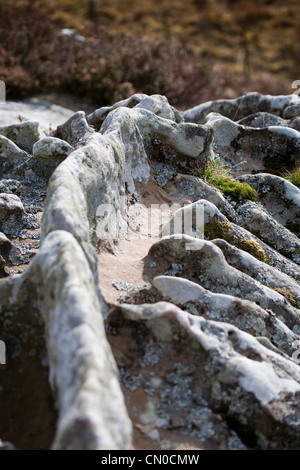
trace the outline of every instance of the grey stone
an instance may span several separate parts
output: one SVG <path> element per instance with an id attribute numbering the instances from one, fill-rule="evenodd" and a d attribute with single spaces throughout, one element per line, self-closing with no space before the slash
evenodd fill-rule
<path id="1" fill-rule="evenodd" d="M 149 429 L 177 429 L 177 434 L 192 435 L 202 442 L 213 439 L 216 434 L 229 441 L 228 429 L 224 421 L 217 433 L 218 427 L 214 410 L 222 403 L 221 415 L 230 413 L 236 420 L 251 429 L 252 438 L 247 443 L 247 448 L 274 449 L 286 446 L 296 449 L 299 441 L 297 412 L 293 405 L 299 400 L 300 380 L 300 369 L 298 365 L 268 348 L 249 334 L 221 321 L 206 320 L 202 317 L 195 317 L 166 301 L 153 304 L 133 305 L 121 305 L 123 320 L 130 322 L 131 328 L 134 332 L 134 321 L 138 326 L 142 322 L 155 336 L 163 319 L 170 332 L 163 338 L 160 332 L 157 340 L 168 346 L 168 351 L 172 352 L 173 365 L 162 379 L 156 412 L 160 418 Z M 181 341 L 186 351 L 186 358 L 183 364 L 179 361 L 178 340 L 178 330 L 182 334 Z M 191 350 L 197 346 L 197 364 L 196 368 Z M 242 443 L 235 442 L 238 447 L 243 448 Z M 162 367 L 163 357 L 157 367 Z M 276 426 L 268 426 L 275 420 Z M 284 396 L 289 399 L 282 401 Z M 172 406 L 176 401 L 177 407 Z M 189 413 L 191 409 L 195 412 Z"/>
<path id="2" fill-rule="evenodd" d="M 25 121 L 20 123 L 7 126 L 0 126 L 0 134 L 6 137 L 12 141 L 20 148 L 29 153 L 32 153 L 33 146 L 37 141 L 46 137 L 45 133 L 41 128 L 39 123 L 34 121 Z"/>
<path id="3" fill-rule="evenodd" d="M 21 184 L 19 181 L 10 179 L 4 179 L 0 181 L 0 193 L 17 193 L 19 188 L 20 188 Z"/>
<path id="4" fill-rule="evenodd" d="M 241 182 L 246 182 L 256 189 L 259 201 L 272 215 L 273 218 L 278 222 L 288 227 L 291 222 L 296 226 L 299 226 L 299 233 L 300 231 L 300 189 L 295 186 L 284 178 L 274 175 L 266 173 L 260 173 L 256 175 L 243 175 L 237 178 Z"/>
<path id="5" fill-rule="evenodd" d="M 6 191 L 2 196 L 0 247 L 0 291 L 0 321 L 3 334 L 11 339 L 19 356 L 47 360 L 49 380 L 57 406 L 58 417 L 52 449 L 125 450 L 133 448 L 133 428 L 159 449 L 191 447 L 209 449 L 296 449 L 299 445 L 299 420 L 300 372 L 297 347 L 300 343 L 299 240 L 292 230 L 299 221 L 299 190 L 280 177 L 250 172 L 263 170 L 279 158 L 293 164 L 299 161 L 298 96 L 292 95 L 275 97 L 251 93 L 234 100 L 218 100 L 184 112 L 176 111 L 163 96 L 138 94 L 86 116 L 81 110 L 59 124 L 50 136 L 34 142 L 32 152 L 25 131 L 32 124 L 19 125 L 24 137 L 0 137 L 1 187 Z M 145 183 L 155 186 L 155 176 L 163 189 L 157 186 L 158 200 L 187 201 L 162 228 L 163 237 L 153 245 L 144 259 L 144 279 L 115 305 L 106 303 L 99 286 L 98 253 L 108 249 L 118 256 L 118 239 L 128 239 L 128 208 L 141 203 Z M 258 192 L 258 203 L 234 201 L 197 176 L 179 174 L 187 160 L 199 170 L 213 157 L 218 157 L 239 180 L 249 182 Z M 114 279 L 112 287 L 128 290 L 131 283 Z M 43 210 L 40 245 L 38 239 L 39 222 L 34 214 Z M 17 267 L 7 277 L 7 262 Z M 29 262 L 26 270 L 19 274 L 23 262 Z M 190 217 L 190 226 L 182 223 Z"/>
<path id="6" fill-rule="evenodd" d="M 28 156 L 26 152 L 22 150 L 13 142 L 4 136 L 0 135 L 0 178 L 7 174 L 17 166 L 21 166 L 23 162 Z"/>
<path id="7" fill-rule="evenodd" d="M 24 208 L 22 203 L 19 197 L 14 194 L 10 194 L 2 193 L 0 196 L 0 229 L 8 236 L 13 236 L 19 232 L 23 227 L 23 222 Z"/>
<path id="8" fill-rule="evenodd" d="M 296 94 L 276 96 L 265 95 L 255 92 L 251 92 L 234 99 L 222 99 L 201 104 L 190 109 L 184 112 L 184 120 L 199 123 L 203 123 L 206 116 L 211 112 L 220 114 L 233 120 L 238 120 L 246 116 L 259 112 L 267 112 L 275 115 L 282 116 L 286 108 L 295 105 L 299 105 L 300 99 Z"/>
<path id="9" fill-rule="evenodd" d="M 117 280 L 113 280 L 112 285 L 118 290 L 125 290 L 125 291 L 132 287 L 132 284 L 125 281 Z"/>
<path id="10" fill-rule="evenodd" d="M 269 313 L 253 302 L 229 295 L 214 293 L 205 289 L 200 285 L 183 278 L 177 277 L 159 276 L 153 279 L 153 287 L 159 291 L 163 300 L 169 301 L 191 313 L 195 310 L 199 316 L 204 316 L 208 319 L 226 322 L 235 326 L 244 331 L 248 332 L 257 337 L 263 336 L 267 338 L 279 354 L 284 353 L 292 356 L 294 351 L 292 344 L 300 338 L 275 317 L 271 322 Z"/>
<path id="11" fill-rule="evenodd" d="M 33 163 L 33 167 L 37 174 L 44 177 L 48 178 L 59 164 L 73 151 L 73 147 L 66 142 L 62 140 L 55 137 L 46 137 L 34 143 L 32 151 L 34 158 Z"/>
<path id="12" fill-rule="evenodd" d="M 191 272 L 193 276 L 206 289 L 216 293 L 229 295 L 251 301 L 258 305 L 264 309 L 271 309 L 293 332 L 296 325 L 300 325 L 300 311 L 289 303 L 282 295 L 264 285 L 250 276 L 229 265 L 226 260 L 223 253 L 214 243 L 201 239 L 197 239 L 183 234 L 180 239 L 175 235 L 169 237 L 165 237 L 151 247 L 150 252 L 150 256 L 156 258 L 160 258 L 160 264 L 161 274 L 165 274 L 166 270 L 171 270 L 173 262 L 181 263 L 180 277 L 189 278 Z M 171 275 L 178 275 L 177 271 Z"/>

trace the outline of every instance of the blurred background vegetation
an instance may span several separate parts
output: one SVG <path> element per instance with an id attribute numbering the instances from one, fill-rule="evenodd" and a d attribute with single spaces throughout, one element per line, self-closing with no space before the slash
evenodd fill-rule
<path id="1" fill-rule="evenodd" d="M 243 0 L 162 0 L 157 1 L 147 0 L 0 0 L 0 79 L 6 82 L 8 99 L 20 99 L 34 95 L 48 97 L 75 108 L 82 103 L 93 108 L 111 104 L 136 92 L 165 94 L 173 106 L 183 109 L 211 99 L 236 97 L 247 91 L 256 91 L 272 94 L 288 94 L 293 92 L 292 82 L 300 78 L 299 45 L 298 39 L 300 20 L 298 0 L 283 2 L 278 0 L 254 2 Z"/>

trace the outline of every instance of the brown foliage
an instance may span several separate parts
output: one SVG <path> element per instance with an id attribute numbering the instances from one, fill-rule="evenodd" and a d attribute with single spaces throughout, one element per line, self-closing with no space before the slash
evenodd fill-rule
<path id="1" fill-rule="evenodd" d="M 127 97 L 135 92 L 166 95 L 173 105 L 179 107 L 188 107 L 210 99 L 230 97 L 252 89 L 270 92 L 270 80 L 262 75 L 253 83 L 246 74 L 235 73 L 208 58 L 203 58 L 178 43 L 174 38 L 146 39 L 100 28 L 86 24 L 84 41 L 74 34 L 68 35 L 61 34 L 62 22 L 55 21 L 40 5 L 38 0 L 25 0 L 16 4 L 8 0 L 2 0 L 0 7 L 0 79 L 5 80 L 8 99 L 20 98 L 42 92 L 50 92 L 68 93 L 100 106 L 109 104 Z"/>

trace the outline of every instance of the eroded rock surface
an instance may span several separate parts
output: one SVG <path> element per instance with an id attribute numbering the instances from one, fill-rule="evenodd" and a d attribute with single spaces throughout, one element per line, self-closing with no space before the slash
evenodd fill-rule
<path id="1" fill-rule="evenodd" d="M 300 189 L 271 170 L 292 169 L 300 160 L 299 98 L 296 94 L 276 97 L 250 93 L 236 99 L 205 103 L 184 112 L 177 111 L 163 96 L 138 94 L 87 115 L 79 110 L 47 128 L 35 117 L 29 121 L 3 124 L 0 130 L 0 278 L 0 339 L 8 345 L 7 368 L 19 361 L 28 367 L 33 357 L 49 376 L 48 385 L 43 382 L 44 412 L 50 431 L 38 445 L 39 421 L 33 423 L 33 440 L 15 441 L 2 425 L 0 437 L 16 447 L 45 446 L 55 449 L 300 449 L 300 368 L 299 361 L 300 329 Z M 226 176 L 218 174 L 208 181 L 209 167 L 216 171 L 218 162 L 226 171 Z M 56 406 L 49 404 L 50 389 Z M 8 392 L 3 395 L 9 407 Z"/>

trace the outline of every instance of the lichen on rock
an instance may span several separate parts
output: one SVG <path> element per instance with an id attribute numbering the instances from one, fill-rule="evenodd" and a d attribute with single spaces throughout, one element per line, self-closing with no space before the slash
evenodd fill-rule
<path id="1" fill-rule="evenodd" d="M 300 371 L 297 348 L 300 343 L 300 300 L 299 189 L 279 175 L 267 173 L 273 164 L 279 172 L 281 164 L 294 165 L 300 158 L 299 130 L 296 120 L 299 113 L 299 97 L 294 95 L 276 97 L 250 93 L 236 99 L 210 102 L 183 112 L 172 107 L 165 96 L 136 94 L 109 107 L 101 108 L 88 115 L 80 110 L 47 134 L 36 121 L 0 127 L 0 339 L 8 344 L 8 361 L 19 361 L 27 366 L 31 356 L 47 366 L 49 373 L 48 385 L 57 408 L 50 449 L 136 450 L 143 447 L 154 449 L 299 449 L 299 421 Z M 214 185 L 207 182 L 203 176 L 210 157 L 227 164 L 229 175 Z M 155 212 L 160 221 L 155 234 L 150 222 L 142 234 L 141 225 Z M 128 269 L 121 261 L 123 255 L 136 259 L 136 267 Z M 107 289 L 118 295 L 123 291 L 117 302 L 106 300 Z M 183 173 L 185 167 L 198 169 L 194 174 Z M 55 407 L 51 405 L 48 417 L 53 419 Z"/>

